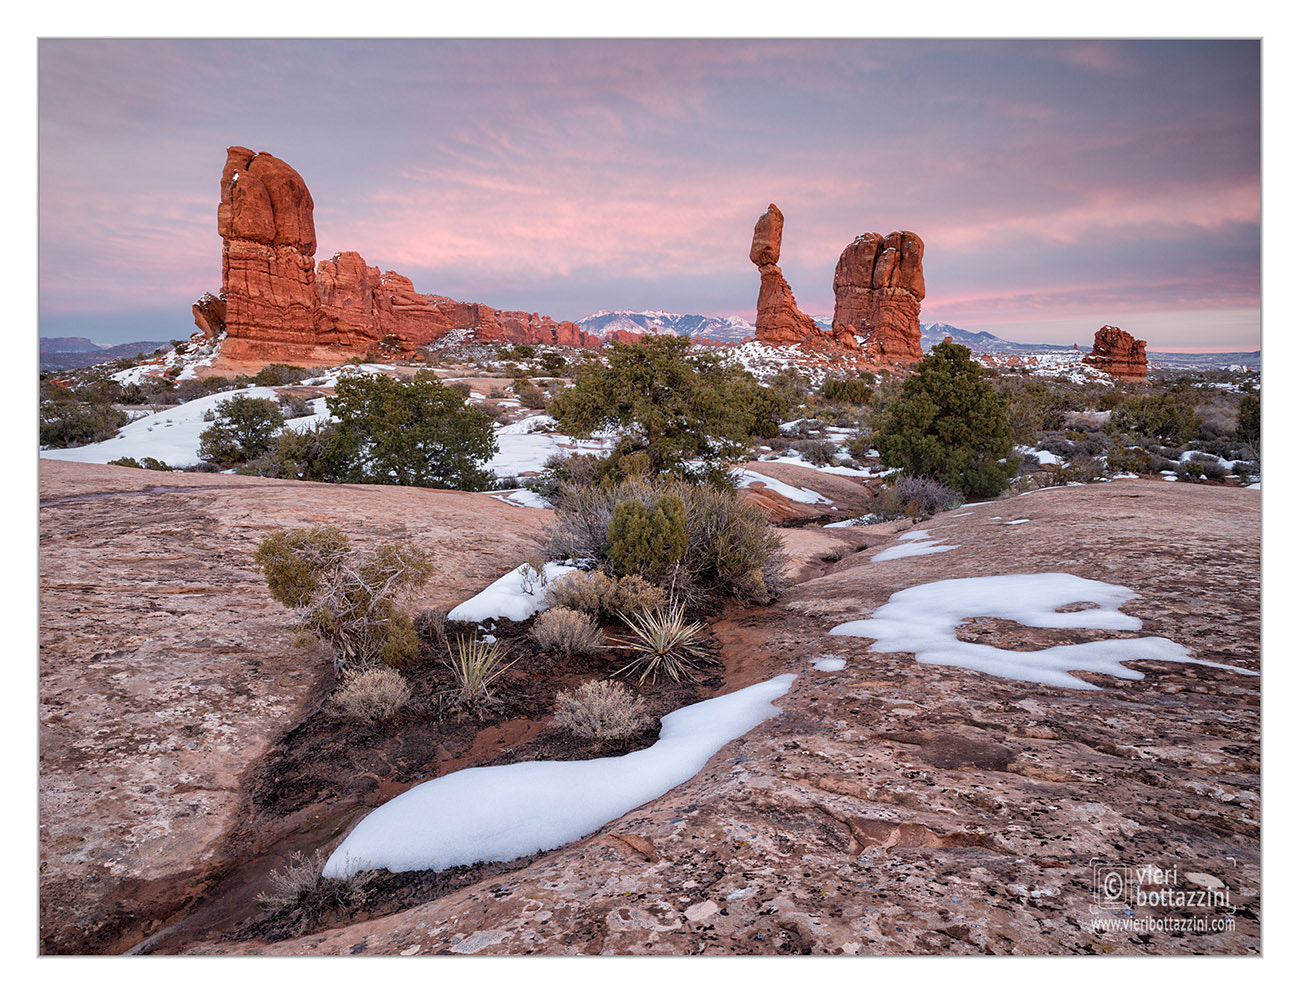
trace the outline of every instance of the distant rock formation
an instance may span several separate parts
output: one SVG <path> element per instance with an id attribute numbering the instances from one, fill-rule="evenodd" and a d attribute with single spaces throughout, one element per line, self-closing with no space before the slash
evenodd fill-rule
<path id="1" fill-rule="evenodd" d="M 433 343 L 454 330 L 470 330 L 475 341 L 599 347 L 602 339 L 584 334 L 576 324 L 529 312 L 498 310 L 485 305 L 416 292 L 410 278 L 369 266 L 357 252 L 342 252 L 315 265 L 314 203 L 305 182 L 292 167 L 271 155 L 231 146 L 222 175 L 217 229 L 223 240 L 222 290 L 219 297 L 205 293 L 193 307 L 195 323 L 205 334 L 227 333 L 221 349 L 222 359 L 234 363 L 290 362 L 303 364 L 334 363 L 371 352 L 382 343 L 387 353 L 399 356 Z"/>
<path id="2" fill-rule="evenodd" d="M 761 342 L 772 345 L 802 345 L 806 340 L 822 338 L 825 334 L 812 319 L 800 310 L 778 264 L 780 256 L 783 225 L 783 216 L 776 204 L 771 204 L 755 225 L 749 259 L 758 267 L 761 280 L 757 304 L 756 337 Z"/>
<path id="3" fill-rule="evenodd" d="M 835 311 L 832 323 L 835 329 L 844 330 L 861 343 L 863 350 L 871 360 L 884 364 L 919 362 L 922 357 L 919 315 L 925 287 L 922 263 L 924 244 L 919 236 L 908 230 L 884 236 L 877 233 L 864 233 L 853 240 L 842 252 L 834 274 Z"/>
<path id="4" fill-rule="evenodd" d="M 1135 338 L 1127 332 L 1115 326 L 1104 325 L 1095 334 L 1093 350 L 1082 361 L 1107 374 L 1125 380 L 1144 380 L 1147 375 L 1146 341 Z"/>
<path id="5" fill-rule="evenodd" d="M 830 330 L 823 329 L 799 309 L 779 266 L 784 215 L 773 203 L 756 223 L 749 258 L 759 268 L 761 279 L 757 310 L 756 339 L 770 345 L 795 345 L 815 353 L 833 353 L 867 367 L 917 363 L 921 358 L 920 302 L 925 293 L 922 263 L 924 244 L 914 232 L 896 232 L 886 237 L 871 232 L 857 237 L 842 253 L 834 274 L 835 312 Z"/>

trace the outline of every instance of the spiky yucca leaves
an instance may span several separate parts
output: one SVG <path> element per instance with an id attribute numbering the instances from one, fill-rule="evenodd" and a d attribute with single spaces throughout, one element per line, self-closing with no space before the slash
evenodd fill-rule
<path id="1" fill-rule="evenodd" d="M 676 683 L 697 680 L 695 663 L 713 662 L 712 656 L 702 644 L 700 636 L 705 624 L 685 621 L 683 605 L 674 602 L 668 606 L 629 616 L 619 614 L 619 619 L 632 632 L 632 639 L 614 639 L 610 648 L 632 651 L 638 654 L 631 663 L 615 672 L 615 676 L 625 673 L 635 674 L 639 685 L 649 680 L 652 685 L 662 676 Z"/>
<path id="2" fill-rule="evenodd" d="M 505 660 L 501 645 L 497 643 L 482 643 L 471 637 L 458 636 L 454 650 L 448 643 L 449 665 L 455 678 L 457 687 L 456 703 L 460 705 L 481 709 L 498 701 L 492 690 L 493 685 L 515 662 Z"/>

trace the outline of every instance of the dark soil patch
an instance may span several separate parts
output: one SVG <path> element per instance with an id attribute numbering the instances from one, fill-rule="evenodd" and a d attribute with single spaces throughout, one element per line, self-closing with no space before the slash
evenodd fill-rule
<path id="1" fill-rule="evenodd" d="M 421 639 L 419 658 L 402 671 L 412 689 L 412 704 L 387 720 L 369 725 L 331 713 L 328 700 L 268 753 L 250 779 L 250 807 L 239 835 L 264 840 L 264 854 L 278 853 L 285 848 L 275 843 L 308 812 L 344 813 L 375 808 L 411 787 L 466 767 L 499 765 L 534 760 L 582 760 L 623 754 L 652 746 L 660 734 L 659 717 L 719 693 L 724 679 L 721 665 L 704 668 L 697 684 L 632 685 L 656 721 L 636 736 L 603 743 L 584 741 L 551 724 L 556 694 L 592 679 L 606 679 L 627 660 L 613 654 L 557 659 L 540 651 L 527 637 L 532 622 L 498 622 L 493 633 L 513 664 L 497 685 L 498 702 L 482 712 L 456 708 L 447 645 Z M 245 900 L 201 929 L 206 936 L 272 942 L 304 933 L 400 911 L 531 861 L 527 856 L 514 861 L 483 863 L 436 872 L 377 872 L 367 884 L 364 904 L 343 905 L 327 894 L 291 909 L 263 913 Z M 257 889 L 237 871 L 216 889 L 224 893 L 238 887 L 251 896 Z M 473 624 L 448 624 L 448 637 L 482 635 Z M 352 820 L 333 829 L 330 840 L 340 838 Z M 255 873 L 260 880 L 269 872 L 268 860 Z"/>

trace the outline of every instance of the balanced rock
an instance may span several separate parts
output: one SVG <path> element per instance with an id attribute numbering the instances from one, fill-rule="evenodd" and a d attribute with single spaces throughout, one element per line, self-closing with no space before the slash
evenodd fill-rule
<path id="1" fill-rule="evenodd" d="M 918 363 L 922 357 L 919 316 L 925 287 L 922 264 L 924 244 L 919 236 L 908 230 L 884 236 L 877 233 L 865 233 L 857 237 L 842 252 L 834 274 L 835 311 L 832 324 L 837 331 L 847 329 L 874 363 Z"/>
<path id="2" fill-rule="evenodd" d="M 1126 380 L 1144 380 L 1147 374 L 1146 342 L 1135 338 L 1127 332 L 1115 326 L 1104 325 L 1095 333 L 1093 351 L 1082 358 L 1084 362 L 1109 375 Z"/>
<path id="3" fill-rule="evenodd" d="M 759 341 L 773 345 L 798 345 L 820 337 L 824 334 L 811 318 L 799 310 L 793 294 L 778 265 L 783 227 L 783 215 L 775 204 L 770 204 L 767 210 L 756 222 L 749 258 L 758 267 L 761 279 L 757 305 L 756 336 Z"/>

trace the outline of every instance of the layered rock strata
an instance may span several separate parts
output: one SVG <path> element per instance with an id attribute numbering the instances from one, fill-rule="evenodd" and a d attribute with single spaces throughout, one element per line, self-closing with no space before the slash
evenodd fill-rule
<path id="1" fill-rule="evenodd" d="M 195 324 L 206 333 L 227 332 L 221 357 L 228 362 L 330 363 L 371 352 L 380 343 L 399 355 L 435 343 L 452 330 L 470 330 L 477 341 L 530 343 L 571 346 L 600 346 L 603 340 L 584 333 L 573 323 L 523 311 L 502 311 L 485 305 L 418 293 L 407 276 L 369 266 L 358 252 L 342 252 L 315 264 L 314 200 L 301 176 L 286 163 L 268 154 L 231 146 L 222 175 L 217 228 L 223 239 L 222 291 L 219 297 L 206 293 L 194 306 Z"/>
<path id="2" fill-rule="evenodd" d="M 1093 350 L 1082 361 L 1107 374 L 1125 380 L 1144 380 L 1147 374 L 1146 341 L 1137 340 L 1129 333 L 1115 326 L 1104 325 L 1095 333 Z"/>

